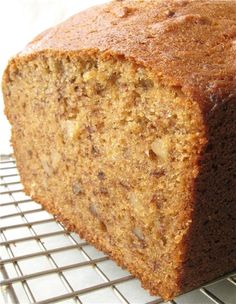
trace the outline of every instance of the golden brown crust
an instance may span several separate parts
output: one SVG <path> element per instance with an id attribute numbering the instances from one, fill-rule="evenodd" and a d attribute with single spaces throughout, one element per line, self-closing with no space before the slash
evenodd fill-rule
<path id="1" fill-rule="evenodd" d="M 168 1 L 158 1 L 148 0 L 142 1 L 126 0 L 124 1 L 113 1 L 105 5 L 94 7 L 76 15 L 55 27 L 46 31 L 35 38 L 19 56 L 31 55 L 41 51 L 75 52 L 93 50 L 98 50 L 102 52 L 117 53 L 134 60 L 152 69 L 161 81 L 169 85 L 179 87 L 188 96 L 198 101 L 207 112 L 217 103 L 236 96 L 236 0 L 212 0 L 194 1 L 190 0 Z"/>

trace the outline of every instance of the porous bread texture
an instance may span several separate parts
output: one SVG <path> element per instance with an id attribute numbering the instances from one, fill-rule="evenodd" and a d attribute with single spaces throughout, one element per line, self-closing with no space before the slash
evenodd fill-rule
<path id="1" fill-rule="evenodd" d="M 26 191 L 37 201 L 74 227 L 84 237 L 108 253 L 145 282 L 145 278 L 149 278 L 147 286 L 155 292 L 159 291 L 164 295 L 178 288 L 178 280 L 181 269 L 180 263 L 183 253 L 181 242 L 191 222 L 188 206 L 192 196 L 193 179 L 197 174 L 196 159 L 201 149 L 203 130 L 203 125 L 197 104 L 185 98 L 176 91 L 165 88 L 158 84 L 148 70 L 124 59 L 114 57 L 104 58 L 101 54 L 91 57 L 70 57 L 65 55 L 60 57 L 41 55 L 27 62 L 18 63 L 10 69 L 8 92 L 10 96 L 7 113 L 9 119 L 13 125 L 12 141 L 14 146 L 17 162 Z M 162 292 L 162 286 L 168 286 L 169 291 Z"/>
<path id="2" fill-rule="evenodd" d="M 236 265 L 235 237 L 236 115 L 236 98 L 232 89 L 234 69 L 229 70 L 229 61 L 233 54 L 227 43 L 224 49 L 228 56 L 223 70 L 213 67 L 211 59 L 218 60 L 214 52 L 210 59 L 202 59 L 216 77 L 223 78 L 223 72 L 226 80 L 214 87 L 199 62 L 199 40 L 193 38 L 188 46 L 196 45 L 196 53 L 186 51 L 182 58 L 179 47 L 185 37 L 181 35 L 183 27 L 197 33 L 196 27 L 204 27 L 206 32 L 214 25 L 219 33 L 222 19 L 215 25 L 203 16 L 196 16 L 197 11 L 202 12 L 202 6 L 192 1 L 168 1 L 168 10 L 175 13 L 177 20 L 170 21 L 163 2 L 140 1 L 119 1 L 80 14 L 64 24 L 41 35 L 21 54 L 11 60 L 4 75 L 3 88 L 7 116 L 12 125 L 12 142 L 22 182 L 27 193 L 58 217 L 68 228 L 75 231 L 98 248 L 106 252 L 116 261 L 141 280 L 143 286 L 153 294 L 158 294 L 167 300 L 234 269 Z M 149 38 L 153 42 L 137 49 L 137 44 L 144 33 L 137 32 L 137 37 L 132 34 L 133 44 L 129 41 L 127 50 L 123 40 L 130 36 L 139 16 L 146 22 L 153 22 L 152 18 L 159 18 L 163 28 L 163 18 L 168 18 L 166 36 L 176 49 L 176 57 L 171 54 L 174 48 L 164 54 L 158 36 Z M 233 2 L 214 1 L 203 1 L 211 19 L 220 6 L 225 12 Z M 183 59 L 189 64 L 193 63 L 195 74 L 195 87 L 193 87 L 193 77 L 188 81 Z M 149 52 L 153 48 L 158 50 L 154 62 Z M 214 42 L 213 35 L 209 39 L 209 44 Z M 165 74 L 162 67 L 168 63 Z M 115 29 L 120 23 L 120 33 Z M 152 6 L 159 12 L 156 16 Z M 117 18 L 123 19 L 117 25 Z M 209 83 L 209 90 L 203 90 Z M 182 18 L 180 13 L 189 15 Z M 63 33 L 62 38 L 58 38 L 59 33 Z"/>

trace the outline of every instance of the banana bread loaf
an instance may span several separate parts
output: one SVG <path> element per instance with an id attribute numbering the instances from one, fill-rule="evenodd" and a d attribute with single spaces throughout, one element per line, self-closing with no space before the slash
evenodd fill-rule
<path id="1" fill-rule="evenodd" d="M 233 270 L 236 265 L 236 233 L 235 229 L 236 205 L 236 0 L 221 0 L 184 1 L 118 0 L 107 4 L 91 8 L 40 34 L 20 53 L 10 60 L 2 80 L 6 114 L 12 126 L 12 142 L 21 178 L 25 191 L 52 213 L 70 229 L 78 232 L 81 236 L 108 254 L 120 265 L 127 268 L 153 294 L 159 294 L 165 299 L 171 299 L 176 295 L 192 289 Z"/>

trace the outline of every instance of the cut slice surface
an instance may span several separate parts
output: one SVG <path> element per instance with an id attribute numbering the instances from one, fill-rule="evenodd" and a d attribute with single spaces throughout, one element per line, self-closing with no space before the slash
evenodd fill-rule
<path id="1" fill-rule="evenodd" d="M 177 290 L 181 271 L 181 261 L 184 251 L 182 241 L 191 223 L 192 199 L 194 180 L 198 173 L 197 160 L 204 144 L 204 132 L 202 118 L 198 104 L 188 99 L 176 88 L 168 88 L 157 82 L 150 71 L 134 62 L 115 56 L 106 56 L 102 53 L 84 56 L 63 54 L 49 57 L 46 52 L 25 61 L 24 57 L 15 64 L 10 65 L 6 75 L 8 84 L 5 88 L 6 113 L 13 126 L 12 140 L 16 155 L 17 162 L 26 191 L 66 223 L 99 248 L 109 253 L 117 262 L 126 267 L 144 282 L 145 287 L 166 297 L 170 297 L 172 290 Z"/>

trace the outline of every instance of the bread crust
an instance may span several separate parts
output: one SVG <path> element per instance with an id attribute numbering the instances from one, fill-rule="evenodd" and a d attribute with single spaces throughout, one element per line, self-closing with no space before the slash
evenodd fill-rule
<path id="1" fill-rule="evenodd" d="M 118 54 L 145 66 L 153 71 L 161 83 L 178 88 L 187 96 L 197 101 L 205 114 L 218 104 L 236 97 L 236 0 L 204 0 L 200 1 L 190 0 L 165 1 L 141 0 L 129 0 L 121 1 L 117 0 L 100 6 L 96 6 L 77 14 L 55 27 L 45 31 L 39 35 L 19 54 L 16 60 L 23 56 L 30 56 L 42 51 L 53 52 L 68 52 L 72 54 L 76 52 L 88 52 L 98 51 L 110 54 Z"/>

